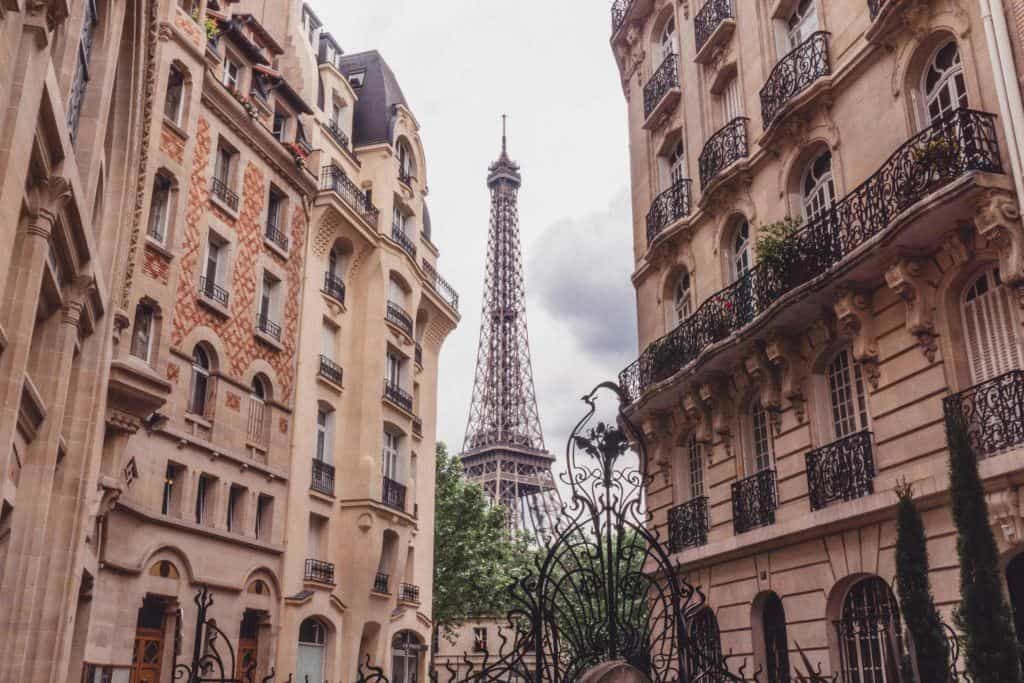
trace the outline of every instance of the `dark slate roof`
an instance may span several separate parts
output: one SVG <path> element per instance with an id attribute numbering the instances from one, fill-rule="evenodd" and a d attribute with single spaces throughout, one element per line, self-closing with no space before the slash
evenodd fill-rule
<path id="1" fill-rule="evenodd" d="M 364 86 L 356 91 L 358 98 L 355 108 L 352 140 L 355 147 L 382 142 L 394 144 L 394 118 L 393 113 L 395 105 L 401 104 L 408 107 L 405 97 L 394 74 L 378 51 L 370 51 L 342 56 L 339 61 L 340 70 L 347 79 L 351 74 L 365 70 Z"/>

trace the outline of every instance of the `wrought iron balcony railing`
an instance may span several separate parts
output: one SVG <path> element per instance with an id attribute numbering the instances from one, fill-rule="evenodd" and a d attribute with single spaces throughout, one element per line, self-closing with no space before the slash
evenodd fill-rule
<path id="1" fill-rule="evenodd" d="M 215 176 L 211 181 L 211 193 L 231 209 L 237 211 L 238 207 L 239 199 L 238 195 L 230 189 L 225 181 Z"/>
<path id="2" fill-rule="evenodd" d="M 389 301 L 386 308 L 386 320 L 398 327 L 412 337 L 413 331 L 413 322 L 411 316 L 400 306 L 396 303 Z"/>
<path id="3" fill-rule="evenodd" d="M 229 294 L 226 289 L 218 285 L 212 280 L 201 276 L 199 289 L 202 296 L 217 303 L 224 307 L 228 307 L 229 298 Z"/>
<path id="4" fill-rule="evenodd" d="M 412 413 L 413 407 L 413 397 L 395 382 L 385 379 L 384 382 L 384 391 L 383 395 L 384 399 L 404 410 Z"/>
<path id="5" fill-rule="evenodd" d="M 668 226 L 690 214 L 691 210 L 692 183 L 690 179 L 679 179 L 670 187 L 658 195 L 652 203 L 646 218 L 647 232 L 647 239 L 648 245 Z"/>
<path id="6" fill-rule="evenodd" d="M 272 221 L 268 221 L 265 232 L 266 239 L 277 246 L 284 251 L 288 251 L 289 241 L 287 236 L 281 231 L 276 222 Z"/>
<path id="7" fill-rule="evenodd" d="M 666 94 L 673 88 L 679 88 L 678 59 L 675 54 L 669 54 L 644 86 L 644 112 L 645 118 L 650 117 Z"/>
<path id="8" fill-rule="evenodd" d="M 917 134 L 899 147 L 875 173 L 837 203 L 782 242 L 777 256 L 761 262 L 732 284 L 709 297 L 698 309 L 668 334 L 650 344 L 635 362 L 620 373 L 620 383 L 634 401 L 648 386 L 670 377 L 692 361 L 706 348 L 726 338 L 755 320 L 784 294 L 829 271 L 854 250 L 886 229 L 893 219 L 926 196 L 971 172 L 1002 173 L 994 117 L 986 113 L 963 109 L 950 112 L 943 120 Z"/>
<path id="9" fill-rule="evenodd" d="M 815 33 L 782 58 L 776 64 L 760 92 L 763 126 L 766 131 L 787 104 L 817 81 L 831 73 L 829 54 L 829 32 L 820 31 Z"/>
<path id="10" fill-rule="evenodd" d="M 403 485 L 387 477 L 383 477 L 382 503 L 387 506 L 404 512 L 406 500 L 406 487 Z"/>
<path id="11" fill-rule="evenodd" d="M 270 320 L 268 316 L 261 314 L 257 316 L 257 328 L 264 334 L 278 341 L 281 341 L 281 334 L 282 330 L 280 325 Z"/>
<path id="12" fill-rule="evenodd" d="M 315 559 L 306 559 L 305 564 L 304 580 L 313 581 L 324 584 L 335 585 L 335 564 Z"/>
<path id="13" fill-rule="evenodd" d="M 405 583 L 401 583 L 399 589 L 399 601 L 420 604 L 420 588 L 416 585 Z"/>
<path id="14" fill-rule="evenodd" d="M 966 428 L 972 449 L 977 458 L 990 457 L 1024 445 L 1024 370 L 1014 370 L 944 399 L 944 410 L 947 430 L 952 430 L 960 421 Z"/>
<path id="15" fill-rule="evenodd" d="M 696 51 L 700 52 L 719 26 L 726 20 L 734 18 L 731 0 L 707 0 L 694 18 L 694 23 Z"/>
<path id="16" fill-rule="evenodd" d="M 631 6 L 635 0 L 614 0 L 611 6 L 611 12 L 612 34 L 614 35 L 622 25 Z"/>
<path id="17" fill-rule="evenodd" d="M 459 296 L 456 290 L 439 274 L 434 266 L 424 259 L 422 262 L 423 269 L 427 276 L 427 280 L 433 290 L 447 303 L 456 311 L 458 311 L 459 305 Z"/>
<path id="18" fill-rule="evenodd" d="M 337 121 L 331 119 L 327 122 L 326 127 L 327 131 L 334 140 L 344 149 L 348 150 L 350 146 L 350 140 L 348 136 Z"/>
<path id="19" fill-rule="evenodd" d="M 346 291 L 344 281 L 339 277 L 329 272 L 326 271 L 323 292 L 338 302 L 344 304 Z"/>
<path id="20" fill-rule="evenodd" d="M 392 239 L 406 252 L 407 252 L 414 260 L 417 254 L 417 247 L 405 231 L 402 228 L 392 225 Z"/>
<path id="21" fill-rule="evenodd" d="M 343 384 L 343 368 L 325 355 L 320 355 L 319 360 L 319 365 L 318 374 L 322 377 L 340 386 Z"/>
<path id="22" fill-rule="evenodd" d="M 853 500 L 873 493 L 875 470 L 872 448 L 873 436 L 870 431 L 861 431 L 809 452 L 805 456 L 811 510 L 823 509 L 833 502 Z"/>
<path id="23" fill-rule="evenodd" d="M 741 534 L 756 528 L 773 524 L 775 520 L 775 512 L 778 506 L 778 500 L 776 480 L 776 473 L 774 469 L 765 469 L 754 475 L 733 483 L 732 490 L 733 521 L 735 532 Z"/>
<path id="24" fill-rule="evenodd" d="M 385 594 L 389 594 L 389 583 L 390 577 L 388 574 L 381 572 L 377 572 L 374 578 L 373 589 L 374 592 Z"/>
<path id="25" fill-rule="evenodd" d="M 312 472 L 311 489 L 317 492 L 330 496 L 334 496 L 335 486 L 335 466 L 318 459 L 312 460 Z"/>
<path id="26" fill-rule="evenodd" d="M 422 419 L 418 416 L 414 416 L 412 422 L 412 432 L 414 436 L 423 437 L 423 424 Z"/>
<path id="27" fill-rule="evenodd" d="M 377 226 L 380 211 L 367 199 L 366 193 L 359 189 L 351 179 L 340 169 L 332 165 L 323 168 L 321 175 L 321 190 L 334 192 L 351 208 L 370 225 Z"/>
<path id="28" fill-rule="evenodd" d="M 668 526 L 669 546 L 670 552 L 679 552 L 686 548 L 706 545 L 709 526 L 709 513 L 708 498 L 704 495 L 674 507 L 668 511 Z"/>
<path id="29" fill-rule="evenodd" d="M 748 119 L 744 117 L 738 117 L 727 124 L 713 135 L 705 144 L 699 158 L 699 166 L 702 189 L 706 189 L 714 179 L 733 163 L 747 157 L 749 153 L 748 146 L 746 124 Z"/>

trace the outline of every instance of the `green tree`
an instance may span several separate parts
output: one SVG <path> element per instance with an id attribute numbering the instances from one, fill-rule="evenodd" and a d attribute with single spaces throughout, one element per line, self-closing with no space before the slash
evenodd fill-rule
<path id="1" fill-rule="evenodd" d="M 941 681 L 948 676 L 948 650 L 941 620 L 934 603 L 929 580 L 929 562 L 927 552 L 925 530 L 921 516 L 915 505 L 911 486 L 905 482 L 900 482 L 896 490 L 898 494 L 896 556 L 897 582 L 901 612 L 912 637 L 919 676 L 921 681 Z"/>
<path id="2" fill-rule="evenodd" d="M 970 443 L 966 424 L 961 416 L 954 414 L 947 417 L 947 432 L 950 449 L 951 491 L 954 521 L 958 532 L 958 553 L 960 564 L 961 602 L 955 616 L 958 627 L 963 632 L 967 671 L 975 683 L 1021 683 L 1018 644 L 1015 637 L 1009 608 L 1002 593 L 1002 579 L 998 564 L 998 550 L 989 522 L 988 510 L 978 469 L 977 459 Z"/>

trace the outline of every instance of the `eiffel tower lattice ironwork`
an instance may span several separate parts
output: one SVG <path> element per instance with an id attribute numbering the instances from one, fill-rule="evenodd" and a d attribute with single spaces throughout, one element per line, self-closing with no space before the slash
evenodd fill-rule
<path id="1" fill-rule="evenodd" d="M 481 485 L 493 503 L 502 505 L 509 511 L 509 527 L 543 536 L 550 531 L 561 505 L 551 468 L 554 458 L 545 448 L 534 388 L 526 318 L 524 282 L 518 220 L 518 192 L 522 182 L 519 166 L 508 157 L 504 116 L 501 156 L 490 166 L 487 181 L 491 196 L 491 209 L 487 259 L 477 364 L 466 435 L 461 458 L 466 479 Z"/>

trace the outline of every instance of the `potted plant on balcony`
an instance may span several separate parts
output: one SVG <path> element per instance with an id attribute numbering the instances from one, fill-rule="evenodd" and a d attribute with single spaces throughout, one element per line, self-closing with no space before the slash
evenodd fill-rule
<path id="1" fill-rule="evenodd" d="M 921 190 L 927 189 L 936 182 L 948 180 L 958 174 L 962 152 L 962 146 L 958 140 L 948 134 L 934 137 L 911 149 L 911 161 L 908 175 L 905 180 L 905 196 L 910 196 L 914 189 Z"/>
<path id="2" fill-rule="evenodd" d="M 800 244 L 791 238 L 802 228 L 802 222 L 787 216 L 781 220 L 759 227 L 755 250 L 758 262 L 765 268 L 769 286 L 777 281 L 784 289 L 788 289 L 790 283 L 801 269 L 793 269 L 800 261 Z"/>

